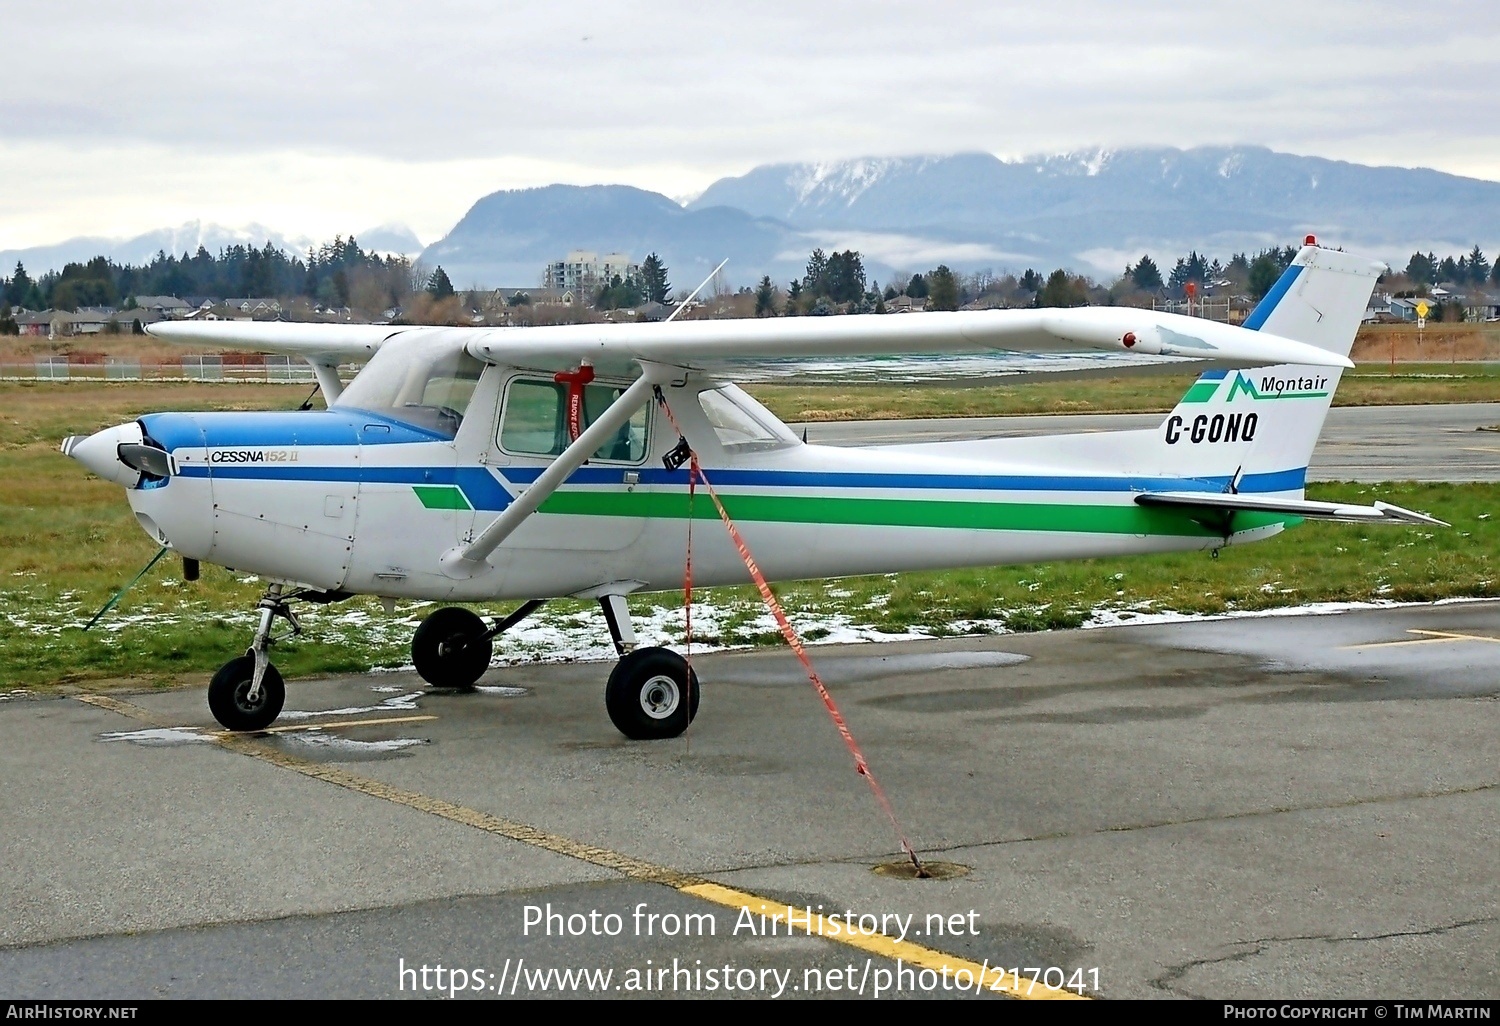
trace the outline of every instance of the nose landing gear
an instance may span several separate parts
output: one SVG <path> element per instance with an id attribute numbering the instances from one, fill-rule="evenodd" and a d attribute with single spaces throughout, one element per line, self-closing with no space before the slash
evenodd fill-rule
<path id="1" fill-rule="evenodd" d="M 301 625 L 283 595 L 283 585 L 271 584 L 258 604 L 260 619 L 252 644 L 245 654 L 224 664 L 211 680 L 208 692 L 209 707 L 216 720 L 230 731 L 257 731 L 267 728 L 281 712 L 285 698 L 285 686 L 281 675 L 269 661 L 268 649 L 274 642 L 271 633 L 276 617 L 283 617 L 291 625 L 293 637 L 301 633 Z"/>

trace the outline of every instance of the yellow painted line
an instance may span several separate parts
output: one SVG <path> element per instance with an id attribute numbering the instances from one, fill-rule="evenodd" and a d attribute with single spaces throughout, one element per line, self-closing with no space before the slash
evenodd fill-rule
<path id="1" fill-rule="evenodd" d="M 873 955 L 942 973 L 948 978 L 961 971 L 969 973 L 975 992 L 1000 992 L 1016 998 L 1048 1000 L 1088 1000 L 1081 995 L 1068 990 L 1054 990 L 1027 977 L 1019 977 L 1000 968 L 944 953 L 909 941 L 900 940 L 881 933 L 850 933 L 840 921 L 829 921 L 820 913 L 812 912 L 805 927 L 801 921 L 786 929 L 847 945 Z M 678 891 L 736 910 L 760 910 L 754 913 L 776 923 L 785 923 L 792 912 L 807 914 L 806 910 L 772 902 L 755 894 L 708 882 L 679 887 Z"/>
<path id="2" fill-rule="evenodd" d="M 335 766 L 311 761 L 267 746 L 251 735 L 226 732 L 207 736 L 223 748 L 355 792 L 394 803 L 479 830 L 620 873 L 627 878 L 672 887 L 677 891 L 733 909 L 761 909 L 768 919 L 787 919 L 788 905 L 611 850 L 581 842 L 531 826 L 355 774 Z M 882 934 L 834 934 L 822 915 L 814 912 L 811 934 L 881 957 L 940 972 L 966 970 L 983 986 L 1019 999 L 1089 999 L 1070 991 L 1057 991 L 993 967 Z M 123 700 L 102 695 L 84 695 L 79 700 L 154 726 L 168 726 L 145 709 Z"/>
<path id="3" fill-rule="evenodd" d="M 1500 643 L 1500 638 L 1456 632 L 1451 632 L 1417 629 L 1410 629 L 1407 633 L 1430 635 L 1440 638 L 1456 640 L 1480 641 L 1494 643 Z"/>
<path id="4" fill-rule="evenodd" d="M 1494 447 L 1460 447 L 1460 451 L 1486 452 L 1489 453 L 1500 453 L 1500 448 Z"/>
<path id="5" fill-rule="evenodd" d="M 1359 644 L 1340 646 L 1340 650 L 1378 648 L 1451 643 L 1469 641 L 1486 642 L 1500 644 L 1500 638 L 1462 633 L 1419 629 L 1408 629 L 1407 634 L 1429 635 L 1420 639 Z"/>
<path id="6" fill-rule="evenodd" d="M 324 729 L 343 729 L 359 727 L 401 724 L 430 721 L 438 719 L 436 715 L 416 715 L 418 716 L 378 718 L 374 719 L 300 723 L 270 727 L 257 733 L 275 734 Z M 224 730 L 210 732 L 210 736 L 217 738 L 234 736 L 235 732 Z"/>

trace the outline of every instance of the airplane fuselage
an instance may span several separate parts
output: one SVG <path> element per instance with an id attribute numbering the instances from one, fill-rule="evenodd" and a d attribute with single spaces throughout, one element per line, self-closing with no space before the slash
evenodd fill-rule
<path id="1" fill-rule="evenodd" d="M 506 387 L 525 374 L 489 368 L 452 439 L 385 416 L 336 405 L 326 412 L 150 414 L 140 422 L 149 438 L 174 455 L 178 472 L 155 486 L 129 489 L 130 502 L 147 533 L 188 557 L 325 591 L 448 601 L 560 597 L 608 587 L 645 591 L 681 588 L 689 511 L 693 514 L 694 582 L 704 585 L 745 583 L 746 569 L 701 485 L 690 499 L 687 466 L 668 471 L 660 458 L 679 441 L 662 408 L 650 404 L 636 460 L 592 460 L 577 470 L 471 577 L 450 577 L 439 564 L 443 553 L 471 540 L 528 487 L 551 461 L 507 451 L 500 426 Z M 1278 532 L 1284 517 L 1243 515 L 1232 535 L 1179 513 L 1136 505 L 1134 495 L 1151 490 L 1223 491 L 1228 478 L 1145 473 L 1125 455 L 1154 441 L 1136 434 L 995 440 L 980 454 L 969 444 L 844 449 L 802 444 L 776 421 L 764 439 L 726 443 L 697 399 L 704 383 L 665 389 L 666 400 L 768 578 L 787 580 L 1213 548 Z M 1246 490 L 1291 494 L 1302 489 L 1301 467 L 1240 483 Z M 765 421 L 769 414 L 735 390 L 750 412 Z"/>

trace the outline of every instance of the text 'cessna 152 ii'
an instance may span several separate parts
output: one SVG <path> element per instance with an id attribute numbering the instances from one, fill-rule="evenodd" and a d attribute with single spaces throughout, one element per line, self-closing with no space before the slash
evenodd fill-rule
<path id="1" fill-rule="evenodd" d="M 1308 462 L 1380 266 L 1309 240 L 1242 327 L 1125 307 L 492 328 L 227 323 L 151 325 L 158 337 L 298 355 L 311 363 L 329 406 L 323 412 L 157 413 L 63 443 L 64 452 L 123 488 L 142 528 L 188 561 L 206 561 L 261 576 L 268 584 L 251 648 L 219 669 L 208 688 L 212 714 L 229 730 L 262 730 L 280 714 L 286 689 L 267 654 L 276 617 L 296 623 L 290 601 L 330 602 L 358 595 L 464 603 L 523 600 L 519 610 L 492 624 L 459 605 L 436 609 L 414 631 L 412 663 L 434 687 L 469 688 L 490 666 L 492 639 L 551 597 L 595 598 L 602 604 L 620 659 L 607 680 L 606 706 L 614 724 L 631 739 L 679 736 L 698 708 L 698 683 L 685 659 L 667 648 L 636 648 L 625 597 L 682 587 L 691 466 L 700 466 L 770 581 L 1205 549 L 1265 539 L 1304 519 L 1440 523 L 1392 505 L 1352 506 L 1304 500 Z M 808 445 L 732 382 L 737 368 L 770 359 L 895 353 L 1134 351 L 1210 363 L 1157 429 L 857 448 Z M 694 547 L 694 584 L 744 583 L 747 561 L 724 531 L 702 532 Z M 369 360 L 346 389 L 335 372 L 340 363 Z M 694 517 L 718 520 L 714 505 L 698 501 Z"/>

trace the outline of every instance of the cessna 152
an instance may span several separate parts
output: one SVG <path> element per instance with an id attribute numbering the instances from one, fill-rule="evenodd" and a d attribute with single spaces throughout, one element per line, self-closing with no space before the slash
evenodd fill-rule
<path id="1" fill-rule="evenodd" d="M 1352 506 L 1304 500 L 1305 470 L 1380 266 L 1309 241 L 1242 327 L 1130 308 L 1047 309 L 759 320 L 486 328 L 228 323 L 151 325 L 159 337 L 293 354 L 310 361 L 328 404 L 326 411 L 156 414 L 64 442 L 62 451 L 122 487 L 145 533 L 183 556 L 189 575 L 205 560 L 267 580 L 252 646 L 218 670 L 207 691 L 211 712 L 229 730 L 262 730 L 280 714 L 286 688 L 267 655 L 277 617 L 298 625 L 290 601 L 331 602 L 358 595 L 457 602 L 525 601 L 513 614 L 491 623 L 459 605 L 437 608 L 414 631 L 411 659 L 420 675 L 436 688 L 470 688 L 490 665 L 493 638 L 554 596 L 598 599 L 620 655 L 605 690 L 611 720 L 629 738 L 668 738 L 683 732 L 698 708 L 698 682 L 684 658 L 665 648 L 636 648 L 625 596 L 681 587 L 689 497 L 685 453 L 694 452 L 770 581 L 1200 549 L 1264 539 L 1303 519 L 1441 523 L 1392 505 Z M 861 448 L 809 446 L 732 382 L 737 365 L 794 356 L 999 350 L 1139 352 L 1209 361 L 1207 369 L 1157 429 Z M 695 544 L 695 584 L 743 583 L 747 567 L 727 536 L 716 531 Z M 346 389 L 335 372 L 339 364 L 369 360 Z M 697 503 L 695 516 L 717 518 L 709 502 Z"/>

